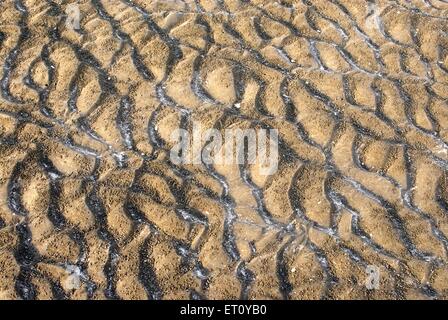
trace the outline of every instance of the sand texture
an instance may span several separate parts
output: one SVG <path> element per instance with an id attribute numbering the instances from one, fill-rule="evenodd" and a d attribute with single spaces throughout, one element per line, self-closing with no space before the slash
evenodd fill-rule
<path id="1" fill-rule="evenodd" d="M 444 0 L 280 0 L 78 0 L 0 0 L 0 299 L 448 299 L 448 2 Z M 277 128 L 280 141 L 278 172 L 264 177 L 256 165 L 176 165 L 170 160 L 171 134 L 177 127 L 191 130 L 193 121 L 205 128 Z M 82 15 L 78 31 L 66 27 L 66 8 L 77 2 Z M 369 266 L 377 267 L 380 275 L 378 289 L 366 287 Z"/>

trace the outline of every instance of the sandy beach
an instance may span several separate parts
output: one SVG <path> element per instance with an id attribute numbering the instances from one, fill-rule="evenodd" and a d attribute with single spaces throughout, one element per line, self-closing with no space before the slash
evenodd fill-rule
<path id="1" fill-rule="evenodd" d="M 0 299 L 448 299 L 448 2 L 443 0 L 157 0 L 3 0 L 0 9 Z M 195 126 L 221 134 L 228 130 L 277 130 L 278 160 L 274 171 L 264 175 L 260 163 L 173 162 L 173 132 L 193 133 Z M 200 156 L 210 141 L 200 141 Z"/>

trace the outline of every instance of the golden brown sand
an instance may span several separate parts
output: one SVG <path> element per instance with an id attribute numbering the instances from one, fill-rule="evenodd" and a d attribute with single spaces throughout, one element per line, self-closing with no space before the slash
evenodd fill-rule
<path id="1" fill-rule="evenodd" d="M 188 0 L 79 0 L 81 19 L 79 31 L 67 28 L 65 13 L 70 0 L 4 0 L 0 6 L 0 299 L 199 299 L 427 299 L 448 297 L 448 176 L 448 2 L 440 0 L 380 1 L 348 0 Z M 177 128 L 191 129 L 192 122 L 201 123 L 203 128 L 277 128 L 281 139 L 279 169 L 273 176 L 261 176 L 258 166 L 218 165 L 174 165 L 169 158 L 171 133 Z M 379 267 L 379 287 L 371 290 L 366 284 L 368 266 Z"/>

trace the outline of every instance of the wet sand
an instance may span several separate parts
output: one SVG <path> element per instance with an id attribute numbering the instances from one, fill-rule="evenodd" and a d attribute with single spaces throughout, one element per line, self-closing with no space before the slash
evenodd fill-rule
<path id="1" fill-rule="evenodd" d="M 80 30 L 71 30 L 66 24 L 67 0 L 7 0 L 0 2 L 0 280 L 0 299 L 441 299 L 448 299 L 448 101 L 448 2 L 440 0 L 411 1 L 287 0 L 170 0 L 79 0 Z M 180 128 L 191 131 L 193 123 L 200 123 L 204 129 L 251 128 L 278 128 L 281 153 L 277 173 L 263 177 L 257 165 L 177 165 L 170 161 L 171 133 Z M 379 271 L 378 287 L 370 288 L 367 270 L 373 266 Z"/>

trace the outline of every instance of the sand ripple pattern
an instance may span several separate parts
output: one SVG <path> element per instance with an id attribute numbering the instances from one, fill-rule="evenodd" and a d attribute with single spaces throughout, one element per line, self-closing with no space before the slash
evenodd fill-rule
<path id="1" fill-rule="evenodd" d="M 0 4 L 0 298 L 7 299 L 234 299 L 407 298 L 446 299 L 448 295 L 448 174 L 448 2 L 443 0 L 354 1 L 350 0 L 170 0 L 79 0 L 82 21 L 77 32 L 65 27 L 65 13 L 70 0 L 4 0 Z M 207 128 L 279 128 L 280 160 L 278 173 L 264 178 L 253 165 L 228 166 L 176 165 L 169 160 L 170 134 L 176 128 L 190 129 L 195 120 Z M 378 291 L 365 288 L 366 266 L 378 266 L 381 277 Z"/>

